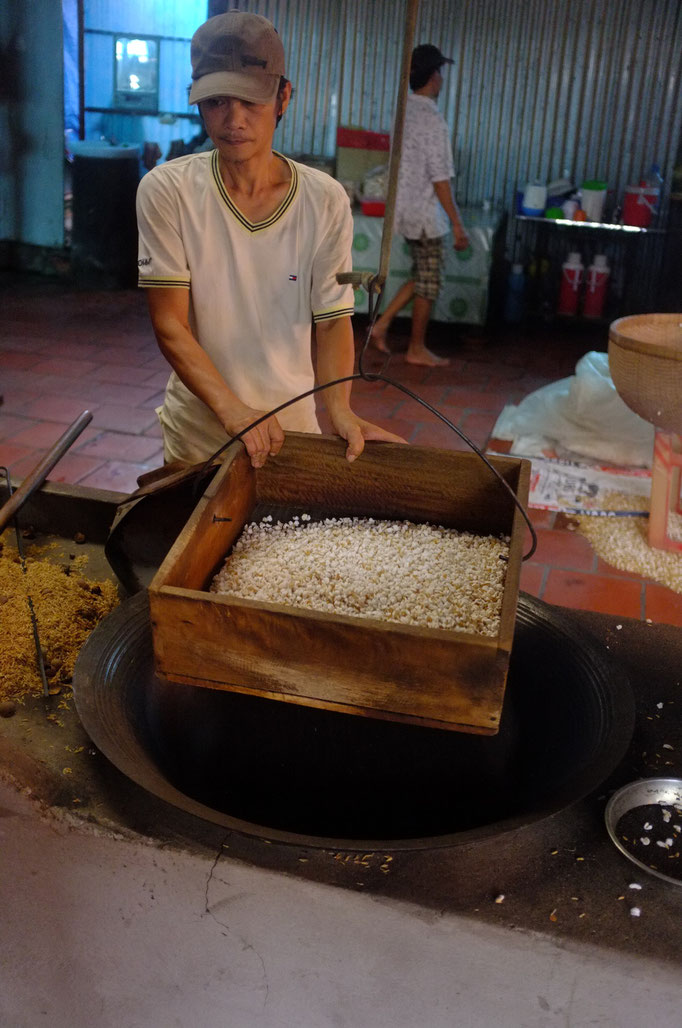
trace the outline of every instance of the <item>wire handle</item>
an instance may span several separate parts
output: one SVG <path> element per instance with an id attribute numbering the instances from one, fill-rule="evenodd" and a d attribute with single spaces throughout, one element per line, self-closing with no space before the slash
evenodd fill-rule
<path id="1" fill-rule="evenodd" d="M 503 486 L 524 518 L 532 539 L 531 547 L 521 560 L 529 560 L 537 548 L 537 535 L 527 512 L 510 485 L 485 455 L 468 436 L 436 408 L 407 387 L 383 374 L 366 372 L 362 369 L 362 361 L 368 345 L 373 325 L 372 320 L 360 356 L 360 371 L 314 387 L 285 402 L 261 416 L 244 429 L 230 438 L 207 459 L 199 471 L 193 490 L 194 498 L 198 493 L 199 485 L 210 469 L 216 459 L 251 430 L 295 403 L 328 388 L 361 379 L 368 382 L 381 381 L 395 388 L 409 396 L 428 410 L 459 436 L 479 457 L 497 478 Z"/>

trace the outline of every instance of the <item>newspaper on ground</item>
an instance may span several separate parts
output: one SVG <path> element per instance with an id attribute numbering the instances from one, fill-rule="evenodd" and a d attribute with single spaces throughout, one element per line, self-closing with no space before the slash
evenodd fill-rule
<path id="1" fill-rule="evenodd" d="M 650 497 L 651 473 L 648 469 L 615 467 L 607 465 L 591 464 L 559 458 L 540 457 L 532 455 L 525 458 L 531 461 L 532 468 L 530 480 L 529 507 L 572 514 L 617 517 L 649 517 L 649 508 L 643 509 L 642 496 Z M 611 510 L 605 508 L 605 497 L 614 493 L 633 496 L 631 509 Z"/>

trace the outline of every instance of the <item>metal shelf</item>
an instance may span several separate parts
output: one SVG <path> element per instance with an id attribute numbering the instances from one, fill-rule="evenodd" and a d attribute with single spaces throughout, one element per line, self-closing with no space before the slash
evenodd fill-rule
<path id="1" fill-rule="evenodd" d="M 550 283 L 549 303 L 554 307 L 560 266 L 565 256 L 564 250 L 595 251 L 601 251 L 608 256 L 610 266 L 609 295 L 607 302 L 608 322 L 626 314 L 649 309 L 658 284 L 658 263 L 660 255 L 652 254 L 653 250 L 662 251 L 666 245 L 666 237 L 673 238 L 665 228 L 646 228 L 606 222 L 576 222 L 572 220 L 513 214 L 517 224 L 515 248 L 548 262 Z M 541 295 L 538 301 L 541 305 L 546 298 Z"/>
<path id="2" fill-rule="evenodd" d="M 519 221 L 536 223 L 551 226 L 581 230 L 603 231 L 636 235 L 641 234 L 666 234 L 666 230 L 659 228 L 646 228 L 615 223 L 607 223 L 583 222 L 566 219 L 558 219 L 535 216 L 530 216 L 515 214 L 515 219 Z"/>

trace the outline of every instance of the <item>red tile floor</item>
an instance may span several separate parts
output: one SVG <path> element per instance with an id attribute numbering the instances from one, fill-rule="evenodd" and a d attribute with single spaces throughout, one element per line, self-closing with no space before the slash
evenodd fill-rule
<path id="1" fill-rule="evenodd" d="M 93 420 L 51 474 L 50 479 L 127 493 L 135 489 L 137 476 L 162 464 L 161 434 L 154 409 L 161 401 L 169 369 L 151 333 L 144 296 L 134 290 L 110 292 L 78 291 L 49 280 L 7 275 L 0 283 L 2 314 L 0 333 L 0 460 L 18 480 L 31 470 L 48 447 L 86 407 L 93 412 Z M 607 329 L 579 329 L 544 325 L 521 330 L 505 328 L 484 333 L 442 325 L 432 325 L 430 340 L 433 348 L 452 359 L 447 368 L 419 369 L 404 363 L 406 322 L 398 322 L 390 342 L 395 351 L 384 370 L 450 417 L 480 448 L 487 445 L 502 406 L 516 402 L 541 385 L 573 373 L 577 359 L 589 350 L 605 350 Z M 567 517 L 535 509 L 530 513 L 538 534 L 538 550 L 522 569 L 522 589 L 555 604 L 682 626 L 682 596 L 643 578 L 611 568 L 597 557 L 588 541 L 573 531 Z M 405 437 L 411 443 L 461 449 L 466 445 L 426 410 L 392 386 L 362 382 L 353 385 L 356 411 Z M 378 372 L 382 360 L 373 352 L 367 368 Z M 358 340 L 365 322 L 358 318 Z"/>

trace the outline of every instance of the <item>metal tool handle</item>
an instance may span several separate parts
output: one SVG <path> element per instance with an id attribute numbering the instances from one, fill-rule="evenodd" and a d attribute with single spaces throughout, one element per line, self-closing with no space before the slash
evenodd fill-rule
<path id="1" fill-rule="evenodd" d="M 373 291 L 378 292 L 380 288 L 377 283 L 377 274 L 367 271 L 352 272 L 344 272 L 336 274 L 336 279 L 339 284 L 351 284 L 355 288 L 364 288 L 368 293 Z"/>
<path id="2" fill-rule="evenodd" d="M 399 84 L 388 173 L 388 184 L 380 252 L 378 273 L 366 272 L 347 272 L 336 274 L 338 284 L 351 284 L 356 288 L 362 286 L 369 293 L 381 293 L 388 275 L 394 224 L 399 169 L 402 150 L 403 135 L 412 52 L 419 4 L 419 0 L 408 0 Z"/>
<path id="3" fill-rule="evenodd" d="M 389 164 L 388 183 L 380 256 L 379 268 L 377 277 L 379 286 L 383 287 L 388 275 L 395 213 L 398 178 L 401 157 L 410 70 L 416 23 L 419 5 L 419 0 L 408 0 L 408 4 L 403 42 L 403 49 L 397 102 Z"/>
<path id="4" fill-rule="evenodd" d="M 36 489 L 42 485 L 50 472 L 92 419 L 93 415 L 89 410 L 85 410 L 79 416 L 63 434 L 40 461 L 36 467 L 28 474 L 20 485 L 0 509 L 0 533 L 6 526 Z"/>

